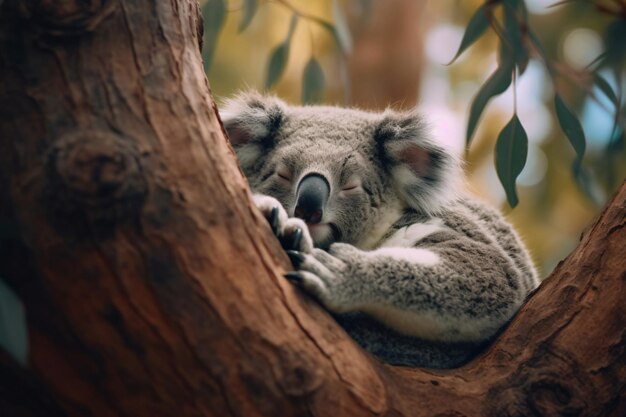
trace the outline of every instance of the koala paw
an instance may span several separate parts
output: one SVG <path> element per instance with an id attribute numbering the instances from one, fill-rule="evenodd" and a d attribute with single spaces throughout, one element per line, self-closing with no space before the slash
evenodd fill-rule
<path id="1" fill-rule="evenodd" d="M 293 264 L 297 271 L 285 273 L 285 277 L 321 302 L 329 311 L 336 313 L 343 313 L 352 311 L 362 297 L 359 290 L 360 285 L 356 285 L 350 278 L 351 274 L 347 263 L 335 256 L 323 250 L 315 248 L 311 253 L 305 254 L 297 251 L 289 250 L 287 252 Z"/>
<path id="2" fill-rule="evenodd" d="M 298 218 L 289 218 L 286 211 L 279 201 L 272 197 L 258 194 L 254 194 L 253 199 L 257 207 L 268 221 L 271 227 L 273 232 L 278 238 L 282 246 L 286 250 L 295 250 L 306 253 L 310 253 L 313 249 L 314 245 L 305 222 Z"/>

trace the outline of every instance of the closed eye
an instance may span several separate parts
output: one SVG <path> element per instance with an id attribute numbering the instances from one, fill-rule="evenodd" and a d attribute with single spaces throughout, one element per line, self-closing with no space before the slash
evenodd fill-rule
<path id="1" fill-rule="evenodd" d="M 345 185 L 342 187 L 341 191 L 344 192 L 350 192 L 348 193 L 360 191 L 362 187 L 361 181 L 360 180 L 356 178 L 352 178 L 351 180 L 347 181 Z"/>
<path id="2" fill-rule="evenodd" d="M 291 180 L 290 176 L 286 173 L 281 171 L 277 171 L 276 174 L 282 179 L 287 181 L 291 181 Z"/>

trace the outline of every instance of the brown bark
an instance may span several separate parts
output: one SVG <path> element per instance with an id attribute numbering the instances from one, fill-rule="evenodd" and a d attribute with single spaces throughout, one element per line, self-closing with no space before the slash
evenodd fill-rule
<path id="1" fill-rule="evenodd" d="M 20 237 L 1 244 L 0 273 L 18 293 L 26 307 L 30 341 L 29 370 L 22 370 L 0 355 L 0 408 L 22 416 L 38 416 L 49 407 L 49 415 L 86 416 L 419 416 L 624 415 L 626 370 L 625 290 L 626 278 L 626 184 L 586 235 L 574 253 L 560 265 L 485 354 L 462 369 L 440 372 L 383 365 L 360 350 L 321 308 L 281 278 L 288 261 L 261 216 L 253 209 L 245 183 L 221 129 L 202 68 L 198 46 L 198 7 L 192 0 L 59 2 L 5 0 L 0 12 L 0 215 L 12 217 L 19 225 Z"/>

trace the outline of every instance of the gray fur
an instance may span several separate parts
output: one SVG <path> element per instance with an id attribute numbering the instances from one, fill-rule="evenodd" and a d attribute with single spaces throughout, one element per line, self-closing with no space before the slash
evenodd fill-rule
<path id="1" fill-rule="evenodd" d="M 298 228 L 303 230 L 303 238 L 298 248 L 301 254 L 297 267 L 298 284 L 326 307 L 357 342 L 369 351 L 390 363 L 443 368 L 458 366 L 472 357 L 515 313 L 539 281 L 532 263 L 518 236 L 497 212 L 460 193 L 461 173 L 459 162 L 452 153 L 429 137 L 422 118 L 418 114 L 387 111 L 381 114 L 341 108 L 316 106 L 304 107 L 289 106 L 277 99 L 252 93 L 239 96 L 226 105 L 224 122 L 261 211 L 268 217 L 275 206 L 279 209 L 277 234 L 282 237 L 292 235 Z M 329 181 L 331 190 L 321 225 L 307 225 L 301 220 L 293 217 L 297 184 L 306 174 L 319 173 Z"/>

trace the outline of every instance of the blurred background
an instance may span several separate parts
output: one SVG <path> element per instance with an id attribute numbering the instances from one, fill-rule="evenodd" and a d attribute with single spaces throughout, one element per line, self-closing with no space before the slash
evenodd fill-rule
<path id="1" fill-rule="evenodd" d="M 281 0 L 250 2 L 246 0 L 222 1 L 204 0 L 205 28 L 204 58 L 211 89 L 218 103 L 243 89 L 269 91 L 294 104 L 302 103 L 303 74 L 312 56 L 319 63 L 323 76 L 315 72 L 312 81 L 323 82 L 323 94 L 317 99 L 326 104 L 354 106 L 369 110 L 418 108 L 429 118 L 435 135 L 465 154 L 468 187 L 474 194 L 500 208 L 515 226 L 528 246 L 543 278 L 575 247 L 584 228 L 591 223 L 626 175 L 626 159 L 622 142 L 609 144 L 614 124 L 610 99 L 586 83 L 586 69 L 606 48 L 605 30 L 615 21 L 615 15 L 603 11 L 592 2 L 578 1 L 552 7 L 558 0 L 525 0 L 529 25 L 543 46 L 545 53 L 559 70 L 559 77 L 550 77 L 542 60 L 532 57 L 525 72 L 517 80 L 516 97 L 517 113 L 528 135 L 528 154 L 526 164 L 517 181 L 519 204 L 511 210 L 494 168 L 494 146 L 499 133 L 512 116 L 514 99 L 512 87 L 492 100 L 484 111 L 469 149 L 465 149 L 466 126 L 471 103 L 481 86 L 497 66 L 498 37 L 490 29 L 451 65 L 447 65 L 455 55 L 469 21 L 483 2 L 478 0 L 448 0 L 430 1 L 408 0 Z M 558 125 L 553 106 L 554 84 L 581 122 L 587 142 L 584 164 L 591 176 L 583 186 L 573 178 L 571 166 L 576 154 Z M 293 30 L 283 72 L 269 90 L 267 84 L 270 59 L 277 46 L 284 42 L 292 24 Z M 623 67 L 619 71 L 599 70 L 623 104 L 624 86 L 618 80 L 624 76 Z M 242 22 L 254 3 L 254 15 L 242 31 Z M 626 9 L 625 1 L 604 1 L 608 6 Z M 223 20 L 213 12 L 220 3 L 223 7 Z M 292 20 L 294 12 L 300 16 L 294 28 Z M 330 31 L 321 21 L 334 25 Z"/>

